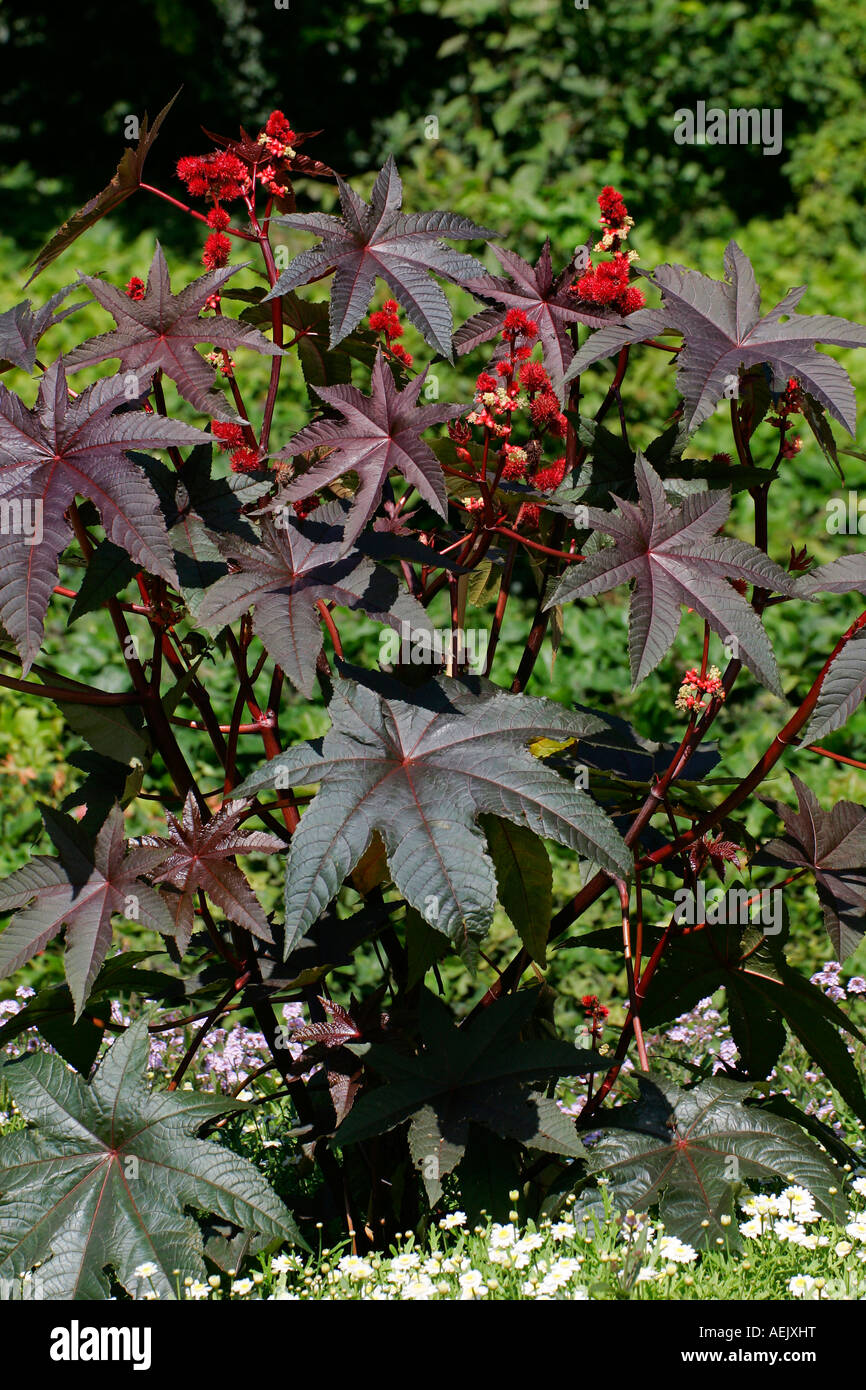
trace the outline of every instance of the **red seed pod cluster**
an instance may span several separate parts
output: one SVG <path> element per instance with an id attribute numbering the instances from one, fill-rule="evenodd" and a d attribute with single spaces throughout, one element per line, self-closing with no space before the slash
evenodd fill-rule
<path id="1" fill-rule="evenodd" d="M 373 312 L 369 317 L 370 328 L 375 332 L 383 335 L 385 342 L 385 349 L 388 354 L 402 362 L 407 368 L 412 366 L 413 357 L 397 340 L 403 335 L 404 329 L 398 318 L 398 304 L 394 299 L 387 299 L 381 310 Z"/>
<path id="2" fill-rule="evenodd" d="M 248 171 L 240 159 L 225 150 L 201 156 L 189 156 L 181 158 L 177 165 L 177 175 L 186 185 L 190 195 L 210 198 L 218 202 L 228 202 L 242 197 L 249 192 L 251 183 Z"/>
<path id="3" fill-rule="evenodd" d="M 598 200 L 601 213 L 600 224 L 604 232 L 594 251 L 612 252 L 612 260 L 594 264 L 591 258 L 584 273 L 570 288 L 577 297 L 586 303 L 611 307 L 624 316 L 644 306 L 646 301 L 642 292 L 629 284 L 631 264 L 636 252 L 625 253 L 621 248 L 635 222 L 629 215 L 621 194 L 610 185 L 602 190 Z"/>

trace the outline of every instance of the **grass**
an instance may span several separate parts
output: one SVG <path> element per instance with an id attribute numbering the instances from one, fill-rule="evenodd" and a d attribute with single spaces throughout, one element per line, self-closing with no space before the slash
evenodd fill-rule
<path id="1" fill-rule="evenodd" d="M 411 1231 L 384 1253 L 353 1257 L 346 1244 L 319 1247 L 311 1256 L 290 1253 L 261 1257 L 243 1272 L 214 1273 L 208 1281 L 178 1280 L 178 1297 L 195 1300 L 432 1301 L 632 1300 L 636 1301 L 739 1300 L 747 1287 L 749 1300 L 859 1300 L 866 1297 L 866 1202 L 853 1190 L 846 1229 L 824 1220 L 806 1222 L 806 1247 L 779 1235 L 786 1219 L 769 1210 L 763 1220 L 764 1233 L 742 1239 L 742 1249 L 735 1249 L 734 1222 L 729 1243 L 702 1253 L 665 1233 L 663 1224 L 632 1212 L 610 1214 L 585 1226 L 570 1207 L 555 1219 L 521 1224 L 515 1210 L 510 1221 L 497 1223 L 485 1217 L 470 1228 L 459 1209 L 440 1219 L 420 1242 Z M 790 1199 L 781 1197 L 775 1206 L 790 1207 Z M 808 1217 L 806 1205 L 797 1209 Z M 741 1225 L 750 1217 L 744 1210 Z"/>
<path id="2" fill-rule="evenodd" d="M 746 1289 L 753 1300 L 845 1300 L 866 1298 L 866 1156 L 840 1169 L 839 1186 L 848 1200 L 844 1225 L 817 1218 L 800 1191 L 740 1190 L 740 1212 L 719 1244 L 699 1253 L 665 1230 L 655 1214 L 618 1212 L 606 1198 L 604 1218 L 583 1224 L 574 1192 L 563 1197 L 557 1210 L 531 1220 L 527 1215 L 527 1191 L 492 1195 L 487 1209 L 465 1214 L 457 1169 L 436 1209 L 387 1249 L 353 1257 L 350 1240 L 338 1228 L 300 1223 L 311 1253 L 271 1250 L 248 1259 L 237 1269 L 213 1268 L 208 1282 L 179 1284 L 178 1296 L 195 1300 L 533 1300 L 738 1300 Z M 298 1177 L 305 1166 L 300 1143 L 284 1137 L 298 1120 L 284 1098 L 274 1105 L 256 1104 L 232 1116 L 220 1132 L 221 1141 L 256 1164 L 291 1208 L 297 1210 L 315 1177 Z M 264 1100 L 276 1085 L 268 1076 L 250 1079 L 266 1054 L 264 1040 L 233 1017 L 215 1034 L 210 1052 L 200 1055 L 184 1088 L 229 1090 L 244 1100 Z M 697 1071 L 707 1073 L 731 1052 L 730 1032 L 708 1000 L 659 1036 L 648 1039 L 657 1068 L 681 1082 Z M 799 1042 L 788 1042 L 768 1086 L 820 1120 L 858 1155 L 863 1155 L 863 1126 L 817 1072 Z M 153 1040 L 151 1082 L 163 1085 L 191 1035 L 188 1029 Z M 847 993 L 846 1005 L 855 1023 L 866 1023 L 866 981 L 829 971 L 823 987 Z M 0 1135 L 22 1127 L 0 1084 Z M 565 1082 L 559 1089 L 560 1104 L 575 1113 L 576 1090 Z M 866 1076 L 866 1046 L 856 1042 L 851 1052 L 861 1077 Z M 631 1090 L 627 1070 L 614 1095 L 623 1101 Z M 287 1020 L 299 1012 L 296 1004 L 285 1009 Z"/>

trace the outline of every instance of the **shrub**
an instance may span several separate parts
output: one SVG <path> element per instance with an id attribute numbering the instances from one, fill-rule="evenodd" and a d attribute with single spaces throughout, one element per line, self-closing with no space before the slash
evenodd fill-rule
<path id="1" fill-rule="evenodd" d="M 44 366 L 38 341 L 70 313 L 67 286 L 35 311 L 27 300 L 0 318 L 5 365 L 40 374 L 34 407 L 3 387 L 0 397 L 0 616 L 8 637 L 2 686 L 52 703 L 89 747 L 72 762 L 85 779 L 41 816 L 57 855 L 35 855 L 0 885 L 0 970 L 10 978 L 63 936 L 65 984 L 51 977 L 0 1030 L 4 1043 L 35 1030 L 48 1045 L 10 1061 L 3 1074 L 26 1127 L 0 1140 L 0 1276 L 39 1262 L 52 1297 L 92 1297 L 147 1288 L 172 1297 L 179 1276 L 201 1283 L 208 1269 L 302 1239 L 313 1223 L 349 1232 L 354 1255 L 428 1221 L 456 1199 L 469 1216 L 520 1200 L 522 1218 L 658 1208 L 670 1238 L 696 1250 L 738 1240 L 730 1221 L 744 1190 L 803 1185 L 823 1218 L 843 1219 L 839 1166 L 858 1161 L 842 1136 L 767 1083 L 790 1033 L 857 1116 L 866 1119 L 866 1098 L 846 1038 L 863 1040 L 855 1022 L 789 961 L 788 885 L 813 886 L 839 960 L 860 942 L 866 905 L 866 808 L 843 800 L 828 811 L 793 773 L 797 804 L 767 802 L 777 834 L 750 835 L 745 809 L 786 752 L 840 730 L 866 693 L 866 612 L 842 624 L 820 652 L 803 652 L 806 691 L 787 698 L 769 636 L 777 614 L 866 588 L 866 556 L 852 551 L 819 566 L 792 535 L 770 535 L 768 495 L 796 465 L 805 427 L 836 469 L 841 452 L 827 418 L 854 432 L 855 398 L 847 373 L 815 345 L 866 346 L 866 329 L 835 316 L 797 314 L 798 290 L 764 314 L 750 261 L 731 241 L 720 280 L 670 264 L 636 279 L 629 210 L 614 187 L 599 194 L 600 225 L 558 270 L 549 241 L 533 266 L 499 244 L 496 232 L 451 212 L 404 213 L 398 168 L 388 159 L 367 201 L 338 178 L 341 215 L 296 212 L 295 181 L 334 177 L 277 110 L 262 129 L 177 161 L 182 198 L 143 184 L 143 167 L 168 107 L 126 152 L 110 185 L 65 223 L 35 260 L 35 276 L 102 216 L 144 186 L 202 224 L 204 275 L 179 289 L 158 243 L 149 270 L 119 286 L 86 274 L 77 283 L 115 324 Z M 526 694 L 543 650 L 555 656 L 574 605 L 629 657 L 632 685 L 668 679 L 668 737 L 651 741 L 619 714 L 584 703 L 581 665 L 568 703 Z M 549 986 L 536 987 L 549 953 L 598 902 L 604 924 L 579 939 L 624 965 L 628 1003 L 617 1025 L 596 995 L 585 995 L 579 1046 L 557 1035 Z M 667 1023 L 723 990 L 733 1051 L 676 1081 L 649 1056 L 644 1030 Z M 98 690 L 40 662 L 47 614 L 66 610 L 69 624 L 107 614 L 118 642 L 118 667 Z M 776 702 L 778 731 L 751 770 L 716 779 L 723 755 L 708 736 L 751 678 Z M 680 405 L 646 450 L 632 449 L 622 387 L 634 354 L 675 366 Z M 255 1025 L 262 1064 L 224 1094 L 185 1092 L 184 1076 L 231 1014 Z M 497 900 L 520 946 L 459 1021 L 446 996 L 451 957 L 475 969 L 486 956 Z M 232 1127 L 241 1091 L 269 1112 L 286 1160 L 267 1185 Z M 280 382 L 290 364 L 304 375 L 312 419 L 290 438 L 274 437 Z M 486 354 L 471 404 L 440 401 L 441 373 L 466 353 Z M 687 452 L 698 429 L 721 410 L 730 415 L 731 451 L 703 459 Z M 550 844 L 582 873 L 582 886 L 555 909 Z M 236 241 L 261 257 L 265 283 L 239 288 L 229 258 Z M 483 307 L 456 331 L 441 280 L 470 292 Z M 162 1087 L 158 1038 L 189 1026 L 188 1044 Z M 595 414 L 585 413 L 582 380 L 611 359 L 610 383 Z M 270 363 L 261 410 L 245 384 L 251 352 Z M 640 1071 L 636 1100 L 614 1091 L 632 1048 Z M 317 238 L 289 261 L 276 227 Z M 452 244 L 489 242 L 504 275 Z M 614 600 L 587 601 L 632 586 L 627 637 Z M 560 1078 L 579 1087 L 581 1105 L 557 1103 Z M 856 498 L 831 515 L 858 532 Z M 274 905 L 280 860 L 286 861 L 284 911 Z M 295 291 L 329 280 L 329 303 Z M 308 711 L 311 739 L 286 735 Z M 390 296 L 369 312 L 379 278 Z M 748 498 L 754 540 L 741 536 Z"/>

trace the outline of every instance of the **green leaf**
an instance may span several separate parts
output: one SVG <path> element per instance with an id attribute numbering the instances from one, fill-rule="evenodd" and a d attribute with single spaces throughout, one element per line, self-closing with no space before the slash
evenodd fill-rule
<path id="1" fill-rule="evenodd" d="M 90 706 L 83 704 L 68 704 L 58 701 L 59 707 L 68 726 L 98 754 L 126 764 L 136 763 L 147 765 L 151 756 L 151 749 L 138 710 L 133 713 L 124 706 Z"/>
<path id="2" fill-rule="evenodd" d="M 651 1029 L 689 1010 L 720 987 L 725 987 L 732 1033 L 747 1073 L 755 1080 L 768 1076 L 785 1043 L 785 1023 L 800 1040 L 808 1053 L 854 1111 L 866 1123 L 866 1101 L 856 1068 L 838 1031 L 840 1027 L 862 1042 L 862 1033 L 824 993 L 787 964 L 777 944 L 757 928 L 721 922 L 677 939 L 654 977 L 641 1015 L 644 1026 Z"/>
<path id="3" fill-rule="evenodd" d="M 408 959 L 408 969 L 407 988 L 411 989 L 423 981 L 429 969 L 446 955 L 450 948 L 447 939 L 433 927 L 426 922 L 414 908 L 407 907 L 404 922 L 405 941 Z"/>
<path id="4" fill-rule="evenodd" d="M 128 855 L 123 835 L 123 814 L 116 806 L 97 835 L 92 851 L 85 848 L 85 839 L 69 830 L 75 823 L 55 813 L 46 816 L 46 824 L 58 843 L 62 856 L 56 860 L 38 854 L 0 883 L 0 912 L 16 910 L 15 915 L 0 935 L 0 977 L 8 977 L 39 952 L 66 927 L 64 969 L 76 1006 L 76 1019 L 80 1017 L 112 941 L 112 918 L 116 915 L 131 917 L 145 926 L 164 935 L 175 935 L 176 925 L 161 895 L 139 879 L 138 850 Z"/>
<path id="5" fill-rule="evenodd" d="M 584 1154 L 573 1124 L 553 1100 L 531 1089 L 532 1085 L 566 1075 L 580 1075 L 605 1067 L 601 1057 L 555 1040 L 520 1039 L 538 1002 L 538 990 L 524 990 L 495 1002 L 468 1026 L 456 1028 L 445 1004 L 427 990 L 423 992 L 419 1009 L 423 1047 L 418 1056 L 408 1056 L 395 1048 L 372 1044 L 366 1059 L 371 1070 L 385 1078 L 385 1084 L 365 1093 L 336 1131 L 333 1142 L 338 1147 L 372 1138 L 410 1120 L 409 1143 L 432 1206 L 441 1194 L 441 1178 L 456 1168 L 463 1157 L 471 1126 L 478 1126 L 529 1147 L 576 1157 Z"/>
<path id="6" fill-rule="evenodd" d="M 522 826 L 504 821 L 495 816 L 485 815 L 481 819 L 496 872 L 499 899 L 518 933 L 529 955 L 543 966 L 546 960 L 546 946 L 552 912 L 552 870 L 546 847 L 536 834 Z"/>
<path id="7" fill-rule="evenodd" d="M 310 388 L 352 383 L 351 360 L 355 359 L 371 370 L 375 360 L 377 337 L 369 330 L 357 329 L 333 348 L 329 347 L 329 315 L 327 302 L 306 302 L 292 292 L 283 296 L 281 302 L 283 322 L 298 339 L 297 349 L 306 385 Z M 256 305 L 240 314 L 242 319 L 259 326 L 271 324 L 271 305 Z"/>
<path id="8" fill-rule="evenodd" d="M 109 599 L 117 596 L 133 578 L 139 569 L 123 549 L 105 538 L 96 548 L 89 562 L 68 619 L 69 627 L 80 617 L 97 609 Z"/>
<path id="9" fill-rule="evenodd" d="M 140 1019 L 114 1042 L 89 1086 L 50 1053 L 34 1054 L 6 1065 L 2 1074 L 21 1113 L 35 1128 L 0 1139 L 0 1277 L 16 1276 L 39 1262 L 45 1297 L 54 1300 L 100 1300 L 110 1295 L 106 1266 L 134 1298 L 154 1289 L 162 1299 L 173 1299 L 183 1278 L 205 1279 L 201 1233 L 186 1208 L 190 1206 L 271 1238 L 303 1243 L 291 1216 L 254 1166 L 219 1143 L 193 1137 L 207 1119 L 244 1106 L 225 1097 L 179 1092 L 148 1092 L 143 1080 L 148 1063 L 147 1020 Z M 148 1277 L 135 1273 L 142 1264 L 154 1269 Z"/>
<path id="10" fill-rule="evenodd" d="M 112 1000 L 120 994 L 133 994 L 175 1006 L 187 999 L 184 982 L 163 972 L 136 969 L 137 964 L 160 952 L 122 952 L 106 962 L 95 980 L 90 1000 L 76 1023 L 75 1006 L 69 987 L 65 984 L 43 988 L 0 1027 L 0 1050 L 22 1034 L 33 1028 L 79 1072 L 88 1075 L 95 1060 L 104 1035 L 104 1021 L 110 1017 Z"/>
<path id="11" fill-rule="evenodd" d="M 648 1075 L 638 1078 L 643 1102 L 618 1119 L 634 1127 L 607 1129 L 588 1157 L 593 1174 L 607 1177 L 609 1193 L 618 1209 L 646 1210 L 657 1204 L 666 1232 L 698 1248 L 714 1248 L 717 1236 L 732 1248 L 741 1245 L 736 1222 L 723 1224 L 721 1218 L 732 1214 L 737 1189 L 747 1180 L 800 1184 L 808 1189 L 822 1214 L 839 1222 L 845 1209 L 837 1191 L 843 1184 L 838 1170 L 796 1125 L 759 1107 L 742 1104 L 752 1087 L 716 1076 L 685 1092 L 666 1080 Z"/>
<path id="12" fill-rule="evenodd" d="M 634 862 L 612 823 L 591 798 L 533 758 L 527 746 L 536 739 L 588 735 L 603 726 L 594 716 L 572 713 L 551 702 L 507 693 L 481 678 L 432 681 L 412 691 L 385 677 L 358 672 L 364 681 L 336 680 L 329 711 L 333 727 L 322 741 L 289 749 L 246 779 L 234 794 L 245 798 L 266 788 L 322 784 L 294 835 L 286 869 L 286 952 L 309 930 L 366 850 L 375 829 L 385 843 L 392 880 L 406 899 L 432 925 L 467 952 L 488 931 L 495 904 L 495 878 L 484 835 L 475 822 L 483 812 L 496 814 L 589 856 L 614 873 L 627 877 Z"/>
<path id="13" fill-rule="evenodd" d="M 432 1106 L 423 1106 L 413 1117 L 409 1129 L 408 1139 L 413 1162 L 420 1172 L 431 1207 L 438 1201 L 442 1193 L 441 1179 L 455 1169 L 463 1157 L 468 1136 L 468 1121 L 462 1120 L 449 1124 L 440 1117 Z"/>
<path id="14" fill-rule="evenodd" d="M 827 461 L 844 482 L 844 472 L 839 462 L 837 445 L 822 405 L 806 391 L 801 391 L 801 396 L 803 416 Z"/>

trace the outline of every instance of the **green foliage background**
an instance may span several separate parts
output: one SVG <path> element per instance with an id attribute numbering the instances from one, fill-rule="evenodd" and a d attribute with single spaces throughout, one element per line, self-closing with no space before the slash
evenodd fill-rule
<path id="1" fill-rule="evenodd" d="M 231 134 L 240 121 L 254 130 L 276 105 L 302 130 L 324 129 L 310 150 L 351 178 L 362 193 L 387 152 L 394 150 L 406 185 L 406 210 L 451 207 L 503 232 L 506 244 L 534 260 L 547 233 L 561 262 L 597 225 L 596 195 L 604 183 L 619 186 L 637 223 L 633 239 L 644 267 L 674 259 L 719 276 L 724 243 L 733 234 L 753 261 L 768 304 L 798 282 L 811 286 L 802 311 L 836 313 L 866 323 L 864 188 L 866 5 L 859 0 L 782 0 L 760 8 L 733 0 L 590 0 L 585 10 L 566 0 L 337 0 L 328 6 L 293 0 L 288 10 L 241 0 L 145 0 L 34 9 L 20 0 L 0 2 L 0 49 L 8 77 L 0 89 L 0 248 L 4 265 L 0 310 L 20 300 L 27 262 L 56 224 L 106 182 L 121 152 L 125 115 L 158 110 L 181 83 L 184 89 L 148 163 L 147 178 L 177 194 L 176 157 L 207 148 L 199 126 Z M 695 660 L 701 625 L 688 618 L 670 658 L 636 694 L 628 694 L 623 601 L 570 610 L 557 663 L 540 662 L 529 691 L 617 710 L 652 737 L 679 737 L 673 702 L 681 670 Z M 36 798 L 55 800 L 78 775 L 65 767 L 65 754 L 80 747 L 52 705 L 4 692 L 0 696 L 0 872 L 22 863 L 41 834 Z M 104 273 L 117 284 L 146 270 L 156 234 L 167 248 L 177 287 L 198 273 L 201 239 L 195 225 L 156 200 L 140 194 L 80 241 L 27 291 L 39 301 L 81 271 Z M 824 531 L 824 503 L 834 492 L 866 485 L 863 464 L 851 459 L 842 486 L 809 437 L 770 498 L 773 556 L 784 561 L 790 540 L 828 561 L 845 546 Z M 777 159 L 744 146 L 677 146 L 673 113 L 700 100 L 710 105 L 782 108 L 785 146 Z M 767 623 L 789 691 L 800 691 L 854 611 L 852 597 L 827 598 L 795 620 L 778 608 Z M 74 677 L 117 689 L 123 677 L 107 624 L 89 618 L 66 634 L 62 603 L 53 607 L 45 660 Z M 725 774 L 744 774 L 781 724 L 779 703 L 750 685 L 718 719 L 719 737 L 731 739 Z M 659 433 L 677 398 L 663 357 L 647 351 L 628 374 L 626 406 L 638 444 Z M 844 797 L 864 800 L 863 773 L 795 751 L 785 764 L 806 777 L 826 806 Z M 602 954 L 571 945 L 553 956 L 555 982 L 573 998 L 590 989 L 621 995 L 622 980 L 599 985 Z M 811 891 L 791 900 L 795 960 L 806 966 L 831 953 Z M 300 426 L 307 400 L 297 372 L 287 370 L 276 428 L 285 435 Z M 291 695 L 284 730 L 299 739 L 322 731 L 325 715 Z M 89 307 L 52 333 L 57 351 L 106 325 Z M 828 746 L 866 758 L 866 715 L 862 709 Z M 500 648 L 501 680 L 523 645 L 524 623 L 512 608 Z M 484 352 L 443 373 L 448 399 L 469 389 Z M 699 433 L 694 452 L 729 448 L 727 425 L 720 414 Z M 299 207 L 332 205 L 331 185 L 299 183 Z M 577 886 L 574 866 L 555 856 L 557 904 Z M 377 629 L 361 624 L 354 638 L 364 664 L 374 664 Z M 838 353 L 865 399 L 866 359 Z M 214 668 L 208 683 L 216 698 L 231 699 L 228 675 Z M 247 379 L 264 390 L 266 366 L 246 354 Z M 16 372 L 4 380 L 31 400 L 34 386 Z M 468 998 L 487 982 L 483 973 L 456 985 Z M 780 771 L 767 790 L 790 800 L 788 779 Z M 430 353 L 410 331 L 406 342 L 422 366 Z M 453 295 L 458 321 L 473 310 L 469 296 Z M 748 824 L 756 831 L 768 816 L 756 803 Z M 587 409 L 601 398 L 587 379 Z M 136 811 L 144 826 L 151 802 Z M 54 970 L 53 957 L 31 968 Z M 746 502 L 738 515 L 748 535 Z M 310 244 L 297 235 L 291 252 Z M 256 283 L 248 270 L 236 283 Z"/>

